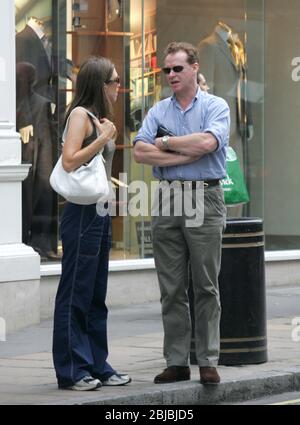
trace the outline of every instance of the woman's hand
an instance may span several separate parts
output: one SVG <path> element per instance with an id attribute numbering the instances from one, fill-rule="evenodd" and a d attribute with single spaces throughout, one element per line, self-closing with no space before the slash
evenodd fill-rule
<path id="1" fill-rule="evenodd" d="M 100 135 L 104 136 L 107 141 L 106 143 L 115 138 L 116 137 L 116 133 L 117 131 L 115 125 L 109 120 L 105 118 L 104 118 L 99 121 L 98 119 L 94 119 L 94 122 L 100 133 Z"/>

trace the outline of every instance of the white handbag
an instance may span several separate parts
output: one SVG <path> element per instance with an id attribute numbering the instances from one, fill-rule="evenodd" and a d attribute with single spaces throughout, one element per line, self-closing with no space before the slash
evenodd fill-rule
<path id="1" fill-rule="evenodd" d="M 66 172 L 62 164 L 62 157 L 61 155 L 51 174 L 50 179 L 50 184 L 54 191 L 56 192 L 67 200 L 75 204 L 86 205 L 94 204 L 100 201 L 105 201 L 109 196 L 110 191 L 102 153 L 98 153 L 88 164 L 82 166 L 71 172 Z M 64 143 L 67 132 L 69 121 L 68 119 L 62 138 Z M 94 118 L 96 117 L 88 111 L 85 111 Z"/>

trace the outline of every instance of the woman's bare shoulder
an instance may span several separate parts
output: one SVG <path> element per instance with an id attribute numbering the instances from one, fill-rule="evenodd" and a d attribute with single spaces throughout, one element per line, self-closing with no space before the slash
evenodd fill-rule
<path id="1" fill-rule="evenodd" d="M 75 108 L 74 108 L 70 114 L 70 124 L 72 125 L 75 123 L 82 125 L 88 125 L 89 120 L 87 112 L 85 108 L 79 106 Z"/>
<path id="2" fill-rule="evenodd" d="M 87 110 L 84 107 L 78 106 L 76 107 L 72 110 L 72 111 L 70 115 L 79 117 L 83 117 L 88 118 L 87 114 Z"/>

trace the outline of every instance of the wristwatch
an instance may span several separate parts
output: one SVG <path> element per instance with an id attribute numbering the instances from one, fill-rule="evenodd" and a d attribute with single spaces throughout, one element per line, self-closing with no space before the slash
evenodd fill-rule
<path id="1" fill-rule="evenodd" d="M 162 144 L 163 150 L 168 150 L 169 148 L 169 144 L 168 144 L 170 136 L 166 135 L 162 137 Z"/>

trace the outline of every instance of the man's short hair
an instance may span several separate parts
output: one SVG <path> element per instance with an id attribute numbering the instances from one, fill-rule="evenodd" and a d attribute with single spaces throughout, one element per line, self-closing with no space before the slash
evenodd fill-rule
<path id="1" fill-rule="evenodd" d="M 183 51 L 187 53 L 187 62 L 190 64 L 199 63 L 198 51 L 196 47 L 189 43 L 185 42 L 171 42 L 166 48 L 164 52 L 164 59 L 170 54 L 174 54 L 180 51 Z"/>

